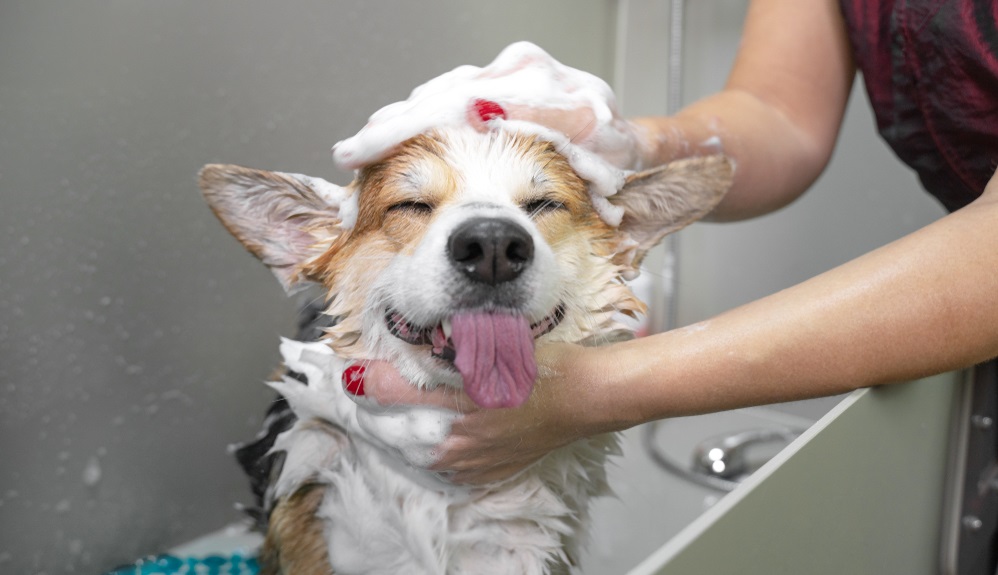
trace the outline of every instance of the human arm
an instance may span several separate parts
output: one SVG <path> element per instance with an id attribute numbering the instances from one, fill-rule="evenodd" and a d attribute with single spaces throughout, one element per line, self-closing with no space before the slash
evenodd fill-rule
<path id="1" fill-rule="evenodd" d="M 971 365 L 998 356 L 998 226 L 998 179 L 993 178 L 983 196 L 971 205 L 901 239 L 800 284 L 695 325 L 607 349 L 606 361 L 634 367 L 605 381 L 604 385 L 628 390 L 634 404 L 619 403 L 618 420 L 629 422 L 836 394 L 863 387 L 910 380 Z M 636 366 L 631 358 L 655 356 Z M 651 397 L 658 392 L 661 398 L 657 405 Z"/>
<path id="2" fill-rule="evenodd" d="M 735 185 L 717 211 L 721 219 L 736 219 L 766 212 L 792 201 L 818 175 L 830 155 L 852 81 L 853 69 L 838 7 L 834 0 L 756 0 L 749 11 L 742 46 L 724 91 L 689 106 L 673 117 L 638 118 L 634 132 L 641 163 L 647 166 L 698 153 L 717 153 L 719 147 L 737 162 Z M 462 436 L 470 441 L 459 453 L 452 440 L 443 446 L 441 469 L 480 460 L 479 470 L 497 466 L 512 468 L 580 435 L 570 429 L 590 406 L 581 404 L 576 415 L 570 408 L 562 418 L 551 416 L 579 396 L 558 398 L 558 391 L 571 388 L 555 385 L 563 363 L 574 380 L 599 381 L 602 351 L 589 352 L 570 346 L 542 346 L 538 351 L 542 372 L 533 396 L 525 409 L 492 413 L 479 411 L 463 394 L 440 390 L 419 395 L 388 367 L 371 366 L 369 394 L 383 402 L 438 403 L 467 414 L 452 430 L 451 440 Z M 594 145 L 595 116 L 584 107 L 566 111 L 555 108 L 521 107 L 501 103 L 509 117 L 531 121 L 555 128 L 586 147 Z M 521 430 L 537 425 L 548 427 L 526 435 Z"/>
<path id="3" fill-rule="evenodd" d="M 865 386 L 904 380 L 971 364 L 998 354 L 994 271 L 998 252 L 994 181 L 985 196 L 967 208 L 901 240 L 797 286 L 736 309 L 698 325 L 602 349 L 586 349 L 565 344 L 538 348 L 541 376 L 530 401 L 521 409 L 487 412 L 477 410 L 459 393 L 435 392 L 416 398 L 454 407 L 465 413 L 439 448 L 436 469 L 455 471 L 455 481 L 479 483 L 506 477 L 558 446 L 599 432 L 622 429 L 653 419 L 834 394 Z M 819 175 L 831 153 L 853 76 L 845 34 L 834 2 L 757 0 L 750 11 L 745 41 L 726 91 L 694 104 L 673 117 L 637 120 L 648 129 L 648 163 L 701 152 L 715 152 L 712 136 L 738 164 L 735 186 L 715 213 L 715 220 L 737 219 L 771 211 L 793 200 Z M 832 23 L 811 16 L 824 13 Z M 769 34 L 767 27 L 784 27 Z"/>
<path id="4" fill-rule="evenodd" d="M 820 174 L 831 157 L 855 74 L 845 27 L 837 0 L 754 0 L 749 7 L 739 51 L 723 90 L 685 107 L 675 115 L 634 119 L 643 130 L 644 163 L 659 164 L 674 158 L 700 153 L 716 153 L 718 142 L 724 153 L 737 161 L 734 186 L 709 218 L 717 222 L 751 218 L 777 209 L 798 198 Z"/>
<path id="5" fill-rule="evenodd" d="M 735 160 L 738 167 L 732 189 L 707 219 L 725 221 L 749 218 L 777 210 L 800 196 L 820 174 L 831 157 L 855 73 L 845 25 L 837 0 L 753 0 L 748 11 L 739 52 L 723 90 L 688 105 L 674 115 L 635 118 L 627 122 L 615 116 L 607 127 L 601 127 L 594 111 L 586 107 L 566 109 L 531 105 L 502 104 L 508 117 L 547 126 L 568 136 L 573 142 L 594 151 L 617 164 L 647 168 L 692 155 L 723 153 Z M 598 136 L 606 132 L 628 133 L 630 137 L 612 140 L 615 145 L 630 141 L 626 150 L 606 147 Z"/>
<path id="6" fill-rule="evenodd" d="M 520 409 L 479 411 L 462 392 L 442 389 L 417 395 L 386 363 L 377 365 L 369 383 L 370 395 L 392 401 L 430 403 L 465 413 L 453 424 L 449 437 L 437 448 L 435 470 L 451 472 L 454 482 L 485 483 L 510 476 L 558 446 L 602 432 L 621 430 L 656 419 L 837 394 L 864 387 L 904 381 L 971 365 L 998 355 L 998 221 L 998 179 L 993 178 L 983 196 L 967 207 L 901 239 L 800 284 L 691 326 L 603 348 L 587 348 L 566 344 L 545 345 L 538 350 L 539 379 L 531 399 Z"/>

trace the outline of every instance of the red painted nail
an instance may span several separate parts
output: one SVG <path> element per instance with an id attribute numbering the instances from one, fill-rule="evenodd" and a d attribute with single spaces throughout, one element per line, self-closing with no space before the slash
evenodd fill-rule
<path id="1" fill-rule="evenodd" d="M 345 390 L 349 393 L 356 396 L 361 396 L 365 395 L 364 386 L 364 376 L 365 370 L 365 366 L 354 364 L 345 369 L 342 375 L 342 379 Z"/>
<path id="2" fill-rule="evenodd" d="M 482 122 L 487 122 L 496 118 L 506 119 L 506 114 L 503 108 L 497 103 L 493 101 L 480 99 L 477 99 L 472 102 L 472 107 Z"/>

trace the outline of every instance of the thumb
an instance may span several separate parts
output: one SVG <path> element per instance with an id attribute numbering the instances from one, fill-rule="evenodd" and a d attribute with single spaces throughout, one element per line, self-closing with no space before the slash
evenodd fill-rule
<path id="1" fill-rule="evenodd" d="M 365 363 L 362 378 L 362 384 L 358 387 L 364 391 L 359 394 L 353 392 L 358 386 L 345 385 L 349 395 L 364 395 L 367 400 L 373 401 L 384 408 L 398 405 L 412 405 L 437 407 L 465 413 L 478 408 L 462 390 L 443 385 L 428 389 L 420 389 L 403 377 L 390 362 L 377 360 Z"/>

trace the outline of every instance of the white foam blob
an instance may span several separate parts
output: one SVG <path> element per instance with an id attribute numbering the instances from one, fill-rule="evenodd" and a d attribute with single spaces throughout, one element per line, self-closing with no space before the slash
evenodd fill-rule
<path id="1" fill-rule="evenodd" d="M 416 88 L 405 101 L 393 103 L 377 111 L 357 134 L 336 144 L 333 149 L 333 157 L 338 166 L 345 169 L 357 169 L 384 158 L 399 144 L 421 133 L 440 128 L 469 127 L 469 112 L 477 100 L 493 101 L 506 109 L 511 106 L 524 106 L 539 110 L 573 110 L 588 109 L 595 118 L 589 132 L 581 142 L 551 128 L 519 119 L 497 117 L 486 122 L 488 128 L 510 130 L 530 134 L 553 143 L 568 160 L 579 176 L 588 182 L 593 202 L 604 221 L 615 226 L 620 224 L 621 212 L 606 200 L 623 186 L 627 168 L 635 167 L 637 139 L 632 125 L 618 116 L 613 92 L 606 82 L 592 74 L 563 65 L 531 42 L 517 42 L 504 49 L 494 61 L 485 67 L 462 66 L 439 76 Z"/>

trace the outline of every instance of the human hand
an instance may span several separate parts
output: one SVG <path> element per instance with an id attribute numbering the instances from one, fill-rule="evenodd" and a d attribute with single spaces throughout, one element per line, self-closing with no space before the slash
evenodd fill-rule
<path id="1" fill-rule="evenodd" d="M 480 131 L 504 127 L 517 131 L 532 133 L 559 144 L 575 145 L 619 169 L 638 169 L 642 163 L 643 130 L 619 116 L 613 92 L 605 82 L 592 74 L 563 65 L 538 47 L 527 42 L 519 42 L 508 47 L 487 67 L 462 66 L 435 78 L 415 89 L 407 100 L 389 105 L 372 115 L 368 123 L 357 135 L 335 144 L 333 158 L 341 168 L 357 169 L 384 158 L 401 142 L 435 128 L 468 125 Z"/>
<path id="2" fill-rule="evenodd" d="M 588 394 L 597 389 L 591 382 L 598 371 L 586 374 L 587 359 L 595 350 L 567 344 L 549 344 L 539 348 L 537 355 L 540 377 L 528 401 L 520 407 L 507 409 L 481 409 L 462 390 L 441 386 L 431 390 L 417 390 L 387 362 L 371 362 L 367 364 L 362 386 L 355 384 L 345 387 L 359 403 L 359 412 L 404 406 L 433 407 L 459 413 L 442 442 L 437 434 L 421 439 L 405 438 L 406 442 L 416 441 L 427 445 L 431 460 L 409 460 L 410 464 L 428 469 L 455 483 L 482 485 L 506 479 L 525 469 L 553 450 L 579 439 L 612 429 L 596 420 L 600 410 L 595 410 Z M 393 444 L 393 438 L 379 438 L 384 444 Z M 364 399 L 358 400 L 358 390 Z M 434 448 L 428 445 L 436 440 Z"/>

